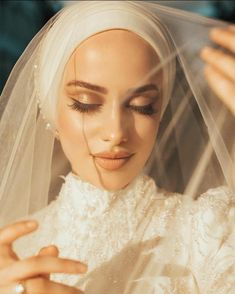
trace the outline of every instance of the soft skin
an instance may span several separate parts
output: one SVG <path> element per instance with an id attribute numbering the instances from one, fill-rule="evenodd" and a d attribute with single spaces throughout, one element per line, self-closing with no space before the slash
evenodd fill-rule
<path id="1" fill-rule="evenodd" d="M 54 247 L 50 246 L 41 250 L 38 255 L 24 260 L 19 260 L 12 248 L 15 240 L 36 230 L 38 225 L 34 222 L 21 222 L 5 227 L 0 230 L 0 294 L 11 294 L 15 285 L 21 280 L 25 280 L 25 285 L 28 293 L 34 293 L 38 292 L 42 293 L 59 294 L 81 294 L 82 292 L 75 288 L 55 283 L 49 280 L 49 275 L 56 272 L 80 274 L 86 272 L 86 266 L 78 262 L 70 260 L 65 260 L 58 258 L 58 250 Z M 219 55 L 223 60 L 217 58 L 217 53 L 221 54 L 224 52 L 215 52 L 211 56 L 212 50 L 210 53 L 207 49 L 202 52 L 202 56 L 208 66 L 206 69 L 206 77 L 211 87 L 220 98 L 228 107 L 235 114 L 234 108 L 235 78 L 231 74 L 234 69 L 234 58 L 230 58 L 232 55 Z M 235 52 L 235 27 L 233 26 L 227 30 L 221 31 L 213 31 L 211 37 L 216 43 Z M 79 118 L 80 114 L 74 111 L 74 121 L 80 121 L 75 115 L 75 112 Z M 105 124 L 106 130 L 110 130 L 111 122 Z M 118 144 L 128 147 L 128 141 L 125 143 Z M 155 125 L 158 126 L 158 119 L 156 115 Z M 62 99 L 66 94 L 62 94 L 61 102 L 65 103 Z M 122 129 L 117 123 L 117 129 Z M 138 114 L 132 114 L 134 122 L 134 116 Z M 84 142 L 82 142 L 80 146 L 84 146 Z M 224 90 L 220 92 L 221 86 Z M 124 78 L 120 74 L 120 79 Z M 110 111 L 108 114 L 112 117 Z M 75 171 L 75 164 L 73 167 Z M 102 67 L 100 70 L 103 71 Z M 81 135 L 81 130 L 79 134 Z M 235 172 L 234 177 L 235 180 Z"/>
<path id="2" fill-rule="evenodd" d="M 66 65 L 59 99 L 57 129 L 63 150 L 71 165 L 73 172 L 94 185 L 109 190 L 118 190 L 126 186 L 140 173 L 149 157 L 155 142 L 160 119 L 161 101 L 160 89 L 162 82 L 162 73 L 158 72 L 151 76 L 147 77 L 151 70 L 159 64 L 159 58 L 151 46 L 142 38 L 131 32 L 123 30 L 111 30 L 94 35 L 86 40 L 76 48 Z M 115 151 L 125 151 L 133 155 L 124 165 L 114 170 L 108 170 L 98 165 L 94 154 L 106 151 L 112 151 L 115 146 Z M 74 100 L 87 104 L 98 104 L 97 109 L 83 113 L 72 107 Z M 106 88 L 102 93 L 96 89 L 87 89 L 85 85 L 72 84 L 76 80 Z M 145 106 L 151 105 L 154 110 L 153 114 L 142 114 L 132 107 Z M 150 84 L 152 88 L 134 96 L 132 90 Z"/>
<path id="3" fill-rule="evenodd" d="M 110 31 L 91 37 L 80 45 L 75 51 L 67 63 L 60 93 L 58 110 L 58 133 L 63 149 L 71 164 L 73 171 L 96 186 L 105 187 L 111 190 L 119 189 L 127 185 L 141 170 L 145 164 L 150 154 L 156 138 L 159 122 L 161 103 L 161 96 L 157 90 L 146 91 L 140 95 L 133 95 L 132 88 L 142 86 L 150 83 L 160 88 L 162 83 L 162 73 L 156 74 L 152 78 L 144 79 L 150 70 L 159 63 L 158 57 L 153 50 L 144 40 L 132 33 L 124 31 Z M 10 294 L 21 280 L 24 285 L 27 293 L 74 294 L 83 294 L 79 289 L 51 281 L 49 278 L 52 273 L 82 274 L 87 271 L 87 266 L 78 261 L 59 258 L 57 248 L 53 246 L 42 248 L 38 255 L 26 259 L 20 260 L 13 250 L 13 243 L 18 239 L 36 230 L 38 226 L 34 221 L 24 221 L 4 227 L 0 231 L 0 294 Z M 118 170 L 110 171 L 97 167 L 92 154 L 98 152 L 111 150 L 114 146 L 117 150 L 124 150 L 134 154 L 127 163 Z M 79 87 L 65 85 L 76 78 L 86 82 L 101 86 L 106 88 L 106 94 L 102 94 Z M 92 104 L 97 103 L 101 105 L 100 109 L 92 112 L 82 113 L 72 108 L 73 99 L 80 99 L 82 103 Z M 136 107 L 143 106 L 151 103 L 153 107 L 154 113 L 150 115 L 142 114 L 136 111 Z"/>

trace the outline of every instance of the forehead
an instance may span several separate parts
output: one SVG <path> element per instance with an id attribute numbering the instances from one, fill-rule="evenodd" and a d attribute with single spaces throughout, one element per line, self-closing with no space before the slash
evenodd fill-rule
<path id="1" fill-rule="evenodd" d="M 155 50 L 151 47 L 149 43 L 135 33 L 125 30 L 110 30 L 94 35 L 87 39 L 77 47 L 71 56 L 65 68 L 65 80 L 77 79 L 96 84 L 113 87 L 118 87 L 127 84 L 138 84 L 146 77 L 159 62 L 159 58 Z M 151 78 L 156 78 L 156 73 L 155 76 Z"/>

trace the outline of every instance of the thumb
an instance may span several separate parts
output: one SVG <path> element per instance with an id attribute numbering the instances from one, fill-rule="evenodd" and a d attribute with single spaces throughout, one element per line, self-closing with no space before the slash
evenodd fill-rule
<path id="1" fill-rule="evenodd" d="M 40 256 L 50 256 L 57 257 L 59 255 L 59 251 L 57 247 L 53 245 L 52 245 L 45 247 L 41 248 L 38 254 Z"/>
<path id="2" fill-rule="evenodd" d="M 38 256 L 49 256 L 58 257 L 59 255 L 59 251 L 57 247 L 53 245 L 52 245 L 45 247 L 41 248 L 38 254 Z M 50 279 L 50 275 L 40 275 L 40 276 L 49 280 Z"/>

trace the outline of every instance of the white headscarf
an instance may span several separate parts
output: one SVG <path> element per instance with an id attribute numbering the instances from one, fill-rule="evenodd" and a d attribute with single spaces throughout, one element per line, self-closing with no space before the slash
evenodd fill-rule
<path id="1" fill-rule="evenodd" d="M 64 9 L 44 26 L 31 42 L 15 66 L 0 98 L 0 112 L 4 109 L 0 122 L 0 158 L 1 162 L 0 177 L 0 208 L 0 224 L 5 224 L 44 208 L 50 201 L 50 188 L 53 184 L 53 169 L 55 165 L 58 170 L 54 176 L 64 175 L 64 170 L 59 168 L 63 160 L 63 153 L 55 158 L 56 150 L 54 143 L 55 134 L 46 130 L 46 120 L 55 125 L 57 111 L 58 91 L 66 63 L 77 46 L 92 35 L 107 30 L 121 28 L 134 32 L 148 42 L 156 51 L 164 66 L 163 102 L 162 115 L 169 101 L 169 107 L 165 114 L 160 127 L 166 127 L 158 138 L 149 174 L 154 178 L 157 183 L 171 191 L 181 191 L 193 196 L 211 187 L 230 182 L 230 168 L 232 161 L 229 153 L 234 127 L 233 121 L 219 102 L 213 97 L 204 80 L 198 53 L 202 47 L 209 44 L 208 33 L 211 27 L 221 25 L 220 23 L 185 12 L 176 10 L 146 1 L 129 2 L 125 1 L 82 1 Z M 174 55 L 178 74 L 174 74 L 174 61 L 170 61 Z M 41 114 L 38 110 L 37 99 L 42 108 Z M 173 95 L 170 94 L 174 83 Z M 56 187 L 61 188 L 60 182 Z M 218 114 L 222 119 L 218 120 Z"/>
<path id="2" fill-rule="evenodd" d="M 160 59 L 161 63 L 166 63 L 163 67 L 163 101 L 161 115 L 162 116 L 169 101 L 174 79 L 175 69 L 175 61 L 166 62 L 173 51 L 173 47 L 166 29 L 161 22 L 151 15 L 150 11 L 144 10 L 143 6 L 139 6 L 138 3 L 131 3 L 128 1 L 96 1 L 89 4 L 86 0 L 85 4 L 80 3 L 72 5 L 64 10 L 54 25 L 49 29 L 42 46 L 39 61 L 39 72 L 40 80 L 39 99 L 44 117 L 54 126 L 56 119 L 56 110 L 58 95 L 58 89 L 66 63 L 71 55 L 78 45 L 91 36 L 103 31 L 114 29 L 123 29 L 131 31 L 135 33 L 141 37 L 153 47 Z"/>

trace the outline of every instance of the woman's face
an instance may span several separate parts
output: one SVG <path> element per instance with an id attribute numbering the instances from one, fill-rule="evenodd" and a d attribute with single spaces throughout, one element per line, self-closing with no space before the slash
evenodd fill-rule
<path id="1" fill-rule="evenodd" d="M 150 45 L 134 33 L 123 30 L 111 30 L 100 33 L 89 38 L 78 46 L 70 58 L 65 68 L 58 107 L 58 114 L 57 129 L 64 152 L 71 164 L 73 172 L 94 185 L 109 190 L 117 190 L 126 186 L 140 173 L 149 157 L 155 142 L 159 124 L 161 108 L 161 95 L 159 91 L 162 83 L 162 72 L 147 77 L 151 70 L 159 63 L 159 59 L 155 52 Z"/>

